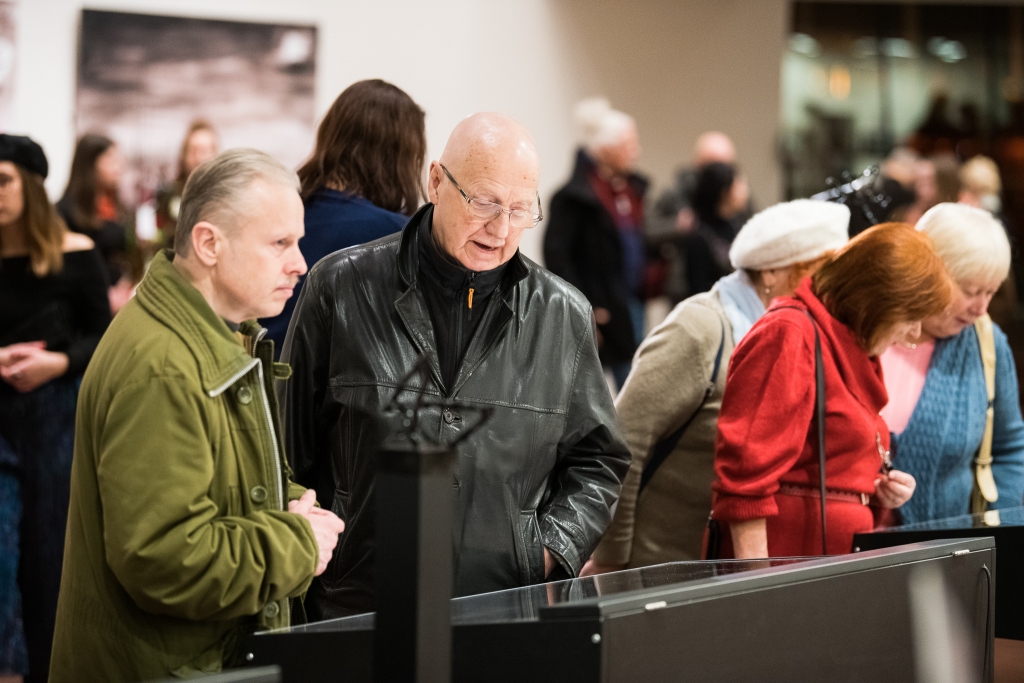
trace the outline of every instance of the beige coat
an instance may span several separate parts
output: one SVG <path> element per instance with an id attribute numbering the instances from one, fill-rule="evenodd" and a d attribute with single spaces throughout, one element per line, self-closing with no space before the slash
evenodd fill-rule
<path id="1" fill-rule="evenodd" d="M 678 304 L 663 323 L 652 332 L 637 351 L 630 375 L 616 401 L 621 430 L 633 456 L 613 520 L 592 557 L 596 563 L 637 567 L 673 561 L 700 559 L 702 537 L 711 508 L 711 489 L 717 419 L 726 382 L 728 360 L 734 348 L 732 329 L 716 293 L 700 293 Z M 654 444 L 683 425 L 699 407 L 725 332 L 722 359 L 714 390 L 640 496 L 639 486 L 642 473 Z"/>

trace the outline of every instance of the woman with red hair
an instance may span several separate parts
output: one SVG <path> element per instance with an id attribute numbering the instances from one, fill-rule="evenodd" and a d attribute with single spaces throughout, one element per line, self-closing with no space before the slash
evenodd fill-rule
<path id="1" fill-rule="evenodd" d="M 810 278 L 804 280 L 792 297 L 779 297 L 737 347 L 732 357 L 719 419 L 716 445 L 713 519 L 727 527 L 721 535 L 720 556 L 742 558 L 850 553 L 853 534 L 871 529 L 884 510 L 897 508 L 911 498 L 916 483 L 911 475 L 890 469 L 888 428 L 879 413 L 888 400 L 878 356 L 890 346 L 919 336 L 921 320 L 941 312 L 950 303 L 952 284 L 928 237 L 905 224 L 880 224 L 856 237 Z M 825 505 L 821 506 L 820 438 L 817 401 L 820 369 L 823 375 Z"/>

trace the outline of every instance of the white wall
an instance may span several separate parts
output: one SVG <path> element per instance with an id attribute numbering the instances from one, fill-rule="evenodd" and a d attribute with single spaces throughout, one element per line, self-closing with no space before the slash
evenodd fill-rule
<path id="1" fill-rule="evenodd" d="M 513 115 L 535 134 L 542 160 L 541 194 L 545 201 L 568 175 L 575 141 L 570 116 L 573 103 L 585 95 L 603 94 L 637 118 L 645 153 L 642 164 L 660 187 L 670 182 L 672 170 L 688 158 L 694 137 L 705 129 L 720 128 L 734 136 L 756 197 L 762 205 L 777 200 L 780 184 L 774 149 L 778 116 L 779 68 L 786 29 L 785 0 L 429 0 L 105 0 L 89 2 L 88 8 L 226 19 L 314 24 L 318 25 L 317 110 L 321 115 L 343 88 L 357 80 L 378 76 L 403 88 L 427 111 L 428 155 L 436 158 L 456 121 L 472 112 L 493 109 Z M 19 7 L 18 60 L 15 85 L 19 128 L 42 143 L 51 161 L 50 193 L 58 196 L 66 182 L 74 140 L 73 116 L 78 29 L 82 0 L 21 0 Z M 539 257 L 542 227 L 524 236 L 523 251 L 534 259 Z"/>

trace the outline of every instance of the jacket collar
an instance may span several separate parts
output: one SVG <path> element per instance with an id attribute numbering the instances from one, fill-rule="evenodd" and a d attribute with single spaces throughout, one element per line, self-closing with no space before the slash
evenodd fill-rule
<path id="1" fill-rule="evenodd" d="M 398 271 L 404 288 L 417 287 L 420 274 L 420 256 L 417 236 L 420 230 L 431 230 L 432 224 L 433 204 L 428 203 L 421 208 L 408 222 L 402 234 L 398 256 Z M 516 284 L 527 276 L 529 270 L 526 262 L 518 249 L 506 265 L 499 289 L 509 298 Z"/>
<path id="2" fill-rule="evenodd" d="M 446 388 L 441 374 L 436 339 L 424 295 L 419 286 L 419 251 L 418 236 L 419 230 L 431 228 L 433 204 L 427 204 L 410 219 L 403 232 L 397 257 L 400 282 L 399 293 L 394 303 L 394 307 L 419 352 L 427 358 L 435 383 L 450 396 L 454 395 L 484 359 L 489 351 L 499 340 L 521 305 L 516 297 L 517 284 L 528 276 L 529 267 L 519 251 L 508 261 L 495 293 L 501 305 L 492 304 L 486 307 L 484 317 L 472 339 L 457 373 L 454 385 Z"/>
<path id="3" fill-rule="evenodd" d="M 177 334 L 194 355 L 198 364 L 203 390 L 212 397 L 219 394 L 248 372 L 259 361 L 249 354 L 236 335 L 212 309 L 197 289 L 186 280 L 173 265 L 167 252 L 160 252 L 153 260 L 145 277 L 138 287 L 136 297 L 141 305 L 155 318 Z M 255 343 L 259 336 L 258 325 L 246 322 L 239 330 Z"/>
<path id="4" fill-rule="evenodd" d="M 808 310 L 820 329 L 823 347 L 830 347 L 837 368 L 847 387 L 860 403 L 877 414 L 888 403 L 888 395 L 884 384 L 881 365 L 877 357 L 871 357 L 860 347 L 852 330 L 834 317 L 811 289 L 811 278 L 804 278 L 791 299 L 780 297 L 772 307 L 791 305 L 794 298 Z"/>

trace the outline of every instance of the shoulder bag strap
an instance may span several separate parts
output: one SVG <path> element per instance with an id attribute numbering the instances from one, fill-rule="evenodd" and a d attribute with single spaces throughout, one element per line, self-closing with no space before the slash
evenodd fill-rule
<path id="1" fill-rule="evenodd" d="M 811 322 L 815 335 L 815 398 L 818 438 L 819 475 L 822 555 L 827 555 L 826 511 L 827 492 L 826 481 L 826 426 L 825 422 L 826 410 L 826 400 L 825 381 L 821 342 L 817 324 L 809 312 L 805 309 L 793 306 L 781 306 L 773 310 L 789 308 L 803 312 Z"/>
<path id="2" fill-rule="evenodd" d="M 642 472 L 639 488 L 640 493 L 645 488 L 661 465 L 675 449 L 684 433 L 699 413 L 715 390 L 723 356 L 725 337 L 724 321 L 721 325 L 722 335 L 714 363 L 712 375 L 705 388 L 704 393 L 698 406 L 682 426 L 670 434 L 659 440 L 651 450 L 646 464 Z"/>
<path id="3" fill-rule="evenodd" d="M 987 394 L 986 424 L 982 441 L 974 461 L 974 481 L 970 502 L 971 512 L 975 514 L 985 513 L 987 504 L 998 501 L 998 492 L 992 471 L 992 448 L 994 417 L 996 354 L 993 325 L 991 319 L 987 314 L 978 318 L 975 322 L 983 367 Z"/>

